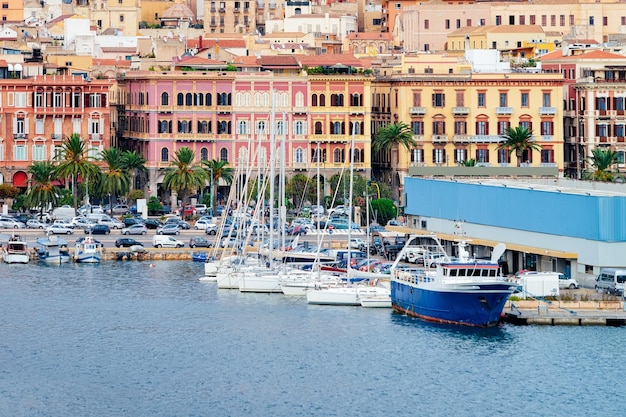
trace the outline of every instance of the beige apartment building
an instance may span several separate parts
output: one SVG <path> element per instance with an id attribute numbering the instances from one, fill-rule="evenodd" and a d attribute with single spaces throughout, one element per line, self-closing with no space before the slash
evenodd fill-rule
<path id="1" fill-rule="evenodd" d="M 561 74 L 505 73 L 472 73 L 469 64 L 457 57 L 438 54 L 418 54 L 404 57 L 402 63 L 387 76 L 372 82 L 372 116 L 373 136 L 381 128 L 391 123 L 404 122 L 410 126 L 417 146 L 409 151 L 401 147 L 373 155 L 372 162 L 373 176 L 388 183 L 400 196 L 409 167 L 450 167 L 466 165 L 472 158 L 479 167 L 545 167 L 563 173 L 563 135 L 562 116 L 563 79 Z M 497 149 L 507 128 L 523 126 L 532 130 L 541 150 L 525 152 L 520 161 L 505 150 Z"/>

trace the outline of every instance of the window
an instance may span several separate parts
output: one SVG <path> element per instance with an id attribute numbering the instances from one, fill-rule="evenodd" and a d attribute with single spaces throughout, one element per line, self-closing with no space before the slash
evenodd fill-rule
<path id="1" fill-rule="evenodd" d="M 228 151 L 226 148 L 222 148 L 220 151 L 220 160 L 228 162 Z"/>
<path id="2" fill-rule="evenodd" d="M 508 105 L 508 100 L 507 93 L 500 93 L 499 96 L 499 106 L 502 107 L 507 107 Z"/>
<path id="3" fill-rule="evenodd" d="M 446 153 L 445 149 L 439 148 L 437 148 L 432 150 L 432 162 L 435 164 L 442 164 L 446 162 Z"/>
<path id="4" fill-rule="evenodd" d="M 547 135 L 553 135 L 553 122 L 551 121 L 542 121 L 541 124 L 541 134 L 542 136 Z"/>
<path id="5" fill-rule="evenodd" d="M 596 136 L 601 137 L 605 137 L 609 136 L 608 133 L 608 126 L 605 124 L 598 124 L 600 125 L 596 125 Z"/>
<path id="6" fill-rule="evenodd" d="M 208 149 L 206 148 L 201 148 L 200 152 L 200 156 L 202 161 L 207 161 L 208 159 Z"/>
<path id="7" fill-rule="evenodd" d="M 299 120 L 294 122 L 294 129 L 293 127 L 294 132 L 292 132 L 296 135 L 304 135 L 305 133 L 304 125 L 305 127 L 305 125 L 303 121 L 302 121 Z"/>
<path id="8" fill-rule="evenodd" d="M 589 16 L 589 25 L 592 26 L 595 24 L 595 20 L 594 16 Z"/>
<path id="9" fill-rule="evenodd" d="M 550 107 L 551 105 L 551 96 L 549 92 L 546 92 L 542 94 L 542 99 L 543 107 Z"/>
<path id="10" fill-rule="evenodd" d="M 184 104 L 184 94 L 182 93 L 178 93 L 177 96 L 177 105 L 179 106 L 183 106 Z"/>
<path id="11" fill-rule="evenodd" d="M 519 17 L 519 24 L 521 25 L 525 25 L 525 17 L 526 16 L 522 15 L 520 16 Z"/>
<path id="12" fill-rule="evenodd" d="M 295 102 L 296 107 L 304 107 L 304 94 L 300 92 L 296 93 Z"/>
<path id="13" fill-rule="evenodd" d="M 45 145 L 43 144 L 37 144 L 33 145 L 33 154 L 32 159 L 35 161 L 42 161 L 46 160 L 45 151 Z"/>
<path id="14" fill-rule="evenodd" d="M 500 136 L 506 134 L 507 130 L 510 126 L 510 122 L 508 121 L 498 121 L 497 127 L 498 125 L 498 130 L 497 134 Z"/>
<path id="15" fill-rule="evenodd" d="M 445 135 L 445 121 L 441 120 L 434 120 L 432 123 L 433 135 Z"/>
<path id="16" fill-rule="evenodd" d="M 519 124 L 520 127 L 525 128 L 530 131 L 532 132 L 532 122 L 531 122 L 527 120 L 521 120 Z"/>
<path id="17" fill-rule="evenodd" d="M 14 156 L 15 160 L 22 161 L 28 160 L 27 159 L 27 149 L 26 145 L 15 145 L 14 148 Z"/>
<path id="18" fill-rule="evenodd" d="M 487 149 L 477 149 L 476 152 L 476 162 L 479 163 L 488 163 L 489 161 L 489 150 Z"/>
<path id="19" fill-rule="evenodd" d="M 603 26 L 607 26 L 608 24 L 608 18 L 607 16 L 603 16 Z"/>
<path id="20" fill-rule="evenodd" d="M 424 21 L 424 29 L 429 29 L 429 21 L 430 20 L 426 19 Z"/>
<path id="21" fill-rule="evenodd" d="M 476 134 L 479 135 L 488 135 L 489 133 L 489 122 L 487 121 L 477 121 L 476 124 Z"/>
<path id="22" fill-rule="evenodd" d="M 464 105 L 464 92 L 462 91 L 457 91 L 456 94 L 456 106 L 459 107 L 463 107 Z"/>
<path id="23" fill-rule="evenodd" d="M 510 154 L 508 150 L 506 149 L 499 149 L 498 152 L 498 163 L 502 164 L 506 164 L 510 163 Z"/>
<path id="24" fill-rule="evenodd" d="M 500 15 L 496 16 L 496 20 L 495 24 L 497 25 L 501 25 L 502 23 L 502 16 L 498 16 Z"/>
<path id="25" fill-rule="evenodd" d="M 295 154 L 294 157 L 295 163 L 301 164 L 304 163 L 306 158 L 305 159 L 304 151 L 302 148 L 298 148 L 295 150 Z"/>
<path id="26" fill-rule="evenodd" d="M 554 151 L 551 149 L 542 149 L 541 152 L 541 163 L 554 163 Z"/>
<path id="27" fill-rule="evenodd" d="M 169 149 L 167 148 L 162 148 L 161 151 L 161 162 L 168 162 L 169 160 Z"/>
<path id="28" fill-rule="evenodd" d="M 35 133 L 38 134 L 44 134 L 44 119 L 42 118 L 38 118 L 36 119 L 35 120 Z"/>
<path id="29" fill-rule="evenodd" d="M 551 23 L 551 26 L 556 26 L 556 15 L 551 15 L 550 19 Z"/>
<path id="30" fill-rule="evenodd" d="M 339 163 L 344 162 L 343 154 L 343 150 L 342 150 L 339 148 L 335 148 L 335 149 L 333 152 L 333 162 L 335 163 Z"/>
<path id="31" fill-rule="evenodd" d="M 323 132 L 322 122 L 318 121 L 316 122 L 315 123 L 315 133 L 316 135 L 320 135 L 324 133 Z"/>
<path id="32" fill-rule="evenodd" d="M 163 92 L 161 96 L 161 105 L 165 105 L 165 106 L 169 105 L 169 97 L 168 93 L 164 92 Z"/>
<path id="33" fill-rule="evenodd" d="M 411 162 L 414 163 L 423 163 L 424 161 L 424 154 L 422 149 L 418 148 L 414 148 L 411 152 Z"/>
<path id="34" fill-rule="evenodd" d="M 120 15 L 119 18 L 119 22 L 124 22 L 124 15 Z"/>
<path id="35" fill-rule="evenodd" d="M 416 107 L 421 107 L 421 92 L 413 92 L 413 106 Z"/>
<path id="36" fill-rule="evenodd" d="M 561 27 L 565 26 L 565 15 L 560 15 L 559 18 L 559 22 Z"/>
<path id="37" fill-rule="evenodd" d="M 569 25 L 572 26 L 575 24 L 575 16 L 573 15 L 569 15 Z"/>
<path id="38" fill-rule="evenodd" d="M 2 3 L 2 9 L 8 9 L 9 7 L 8 3 Z"/>
<path id="39" fill-rule="evenodd" d="M 467 158 L 467 153 L 466 149 L 455 149 L 454 154 L 454 162 L 456 163 L 460 163 L 464 162 Z"/>
<path id="40" fill-rule="evenodd" d="M 536 23 L 536 19 L 535 15 L 530 15 L 529 18 L 530 21 L 530 25 L 535 25 Z"/>
<path id="41" fill-rule="evenodd" d="M 445 29 L 450 29 L 450 21 L 451 20 L 447 19 L 445 21 Z"/>
<path id="42" fill-rule="evenodd" d="M 541 18 L 541 26 L 547 26 L 547 15 L 542 15 Z"/>
<path id="43" fill-rule="evenodd" d="M 445 94 L 443 93 L 433 93 L 432 96 L 432 106 L 435 107 L 445 107 Z"/>
<path id="44" fill-rule="evenodd" d="M 239 121 L 238 124 L 237 134 L 247 134 L 249 133 L 248 128 L 248 122 L 246 121 Z"/>
<path id="45" fill-rule="evenodd" d="M 459 28 L 461 28 L 461 21 L 462 20 L 458 19 L 456 21 L 456 26 L 457 30 Z"/>
<path id="46" fill-rule="evenodd" d="M 614 127 L 615 136 L 623 139 L 625 135 L 625 125 L 623 124 L 616 124 Z"/>
<path id="47" fill-rule="evenodd" d="M 412 121 L 411 124 L 411 128 L 414 135 L 424 135 L 424 122 L 422 121 Z"/>
<path id="48" fill-rule="evenodd" d="M 485 106 L 486 108 L 486 93 L 482 92 L 479 92 L 477 97 L 478 101 L 478 107 L 484 108 Z"/>
<path id="49" fill-rule="evenodd" d="M 529 106 L 529 93 L 527 92 L 522 92 L 521 95 L 521 106 L 525 108 L 528 108 Z"/>
<path id="50" fill-rule="evenodd" d="M 457 135 L 466 135 L 467 133 L 467 122 L 463 120 L 458 120 L 454 122 L 454 134 Z"/>

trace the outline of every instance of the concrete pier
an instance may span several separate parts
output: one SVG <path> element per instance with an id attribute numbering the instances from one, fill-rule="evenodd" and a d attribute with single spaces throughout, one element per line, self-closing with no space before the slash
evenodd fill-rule
<path id="1" fill-rule="evenodd" d="M 522 302 L 507 302 L 503 313 L 502 322 L 520 325 L 579 326 L 626 326 L 626 314 L 623 301 L 599 301 L 563 302 L 555 301 L 548 303 L 540 301 L 532 301 L 526 300 Z"/>

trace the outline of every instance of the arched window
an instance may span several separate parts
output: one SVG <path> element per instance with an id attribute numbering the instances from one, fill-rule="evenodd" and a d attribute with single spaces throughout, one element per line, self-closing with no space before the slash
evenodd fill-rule
<path id="1" fill-rule="evenodd" d="M 177 96 L 177 105 L 179 106 L 183 106 L 184 104 L 184 97 L 183 93 L 178 93 Z"/>
<path id="2" fill-rule="evenodd" d="M 198 133 L 202 133 L 204 134 L 209 133 L 208 130 L 208 126 L 207 121 L 198 121 L 197 124 L 198 128 L 197 129 Z"/>
<path id="3" fill-rule="evenodd" d="M 295 99 L 296 107 L 304 107 L 304 95 L 302 92 L 298 92 L 296 95 Z"/>
<path id="4" fill-rule="evenodd" d="M 318 101 L 317 98 L 318 98 L 316 94 L 313 94 L 311 97 L 311 106 L 315 107 L 316 106 L 318 105 Z"/>
<path id="5" fill-rule="evenodd" d="M 263 106 L 268 107 L 269 107 L 270 104 L 269 99 L 269 92 L 268 94 L 267 92 L 263 94 Z"/>
<path id="6" fill-rule="evenodd" d="M 305 134 L 304 127 L 304 122 L 299 120 L 294 122 L 294 132 L 292 132 L 296 135 L 303 135 Z"/>
<path id="7" fill-rule="evenodd" d="M 195 96 L 195 100 L 194 105 L 196 105 L 200 106 L 204 105 L 204 97 L 202 93 L 196 93 Z"/>
<path id="8" fill-rule="evenodd" d="M 246 92 L 243 97 L 243 105 L 247 107 L 251 106 L 250 105 L 251 100 L 251 96 L 250 93 Z"/>
<path id="9" fill-rule="evenodd" d="M 325 101 L 325 96 L 324 94 L 320 94 L 319 99 L 319 106 L 323 107 L 326 106 Z"/>
<path id="10" fill-rule="evenodd" d="M 167 92 L 163 92 L 161 96 L 161 105 L 167 106 L 168 104 L 169 106 L 169 96 Z"/>
<path id="11" fill-rule="evenodd" d="M 266 126 L 265 121 L 257 121 L 256 132 L 258 134 L 263 134 L 267 133 L 266 130 Z"/>
<path id="12" fill-rule="evenodd" d="M 191 93 L 187 93 L 185 97 L 185 105 L 188 106 L 192 106 L 193 104 L 193 95 Z"/>
<path id="13" fill-rule="evenodd" d="M 246 121 L 239 121 L 238 124 L 238 134 L 248 134 L 248 122 Z"/>
<path id="14" fill-rule="evenodd" d="M 206 93 L 205 96 L 205 105 L 208 106 L 212 106 L 212 97 L 211 93 Z"/>
<path id="15" fill-rule="evenodd" d="M 218 134 L 225 134 L 229 133 L 228 130 L 228 125 L 226 121 L 219 121 L 218 124 Z"/>
<path id="16" fill-rule="evenodd" d="M 207 161 L 208 159 L 208 149 L 206 148 L 201 148 L 200 152 L 200 156 L 202 161 Z"/>
<path id="17" fill-rule="evenodd" d="M 304 151 L 302 148 L 297 148 L 295 151 L 294 160 L 295 158 L 295 163 L 304 163 L 305 160 Z"/>
<path id="18" fill-rule="evenodd" d="M 315 134 L 318 135 L 323 134 L 322 122 L 318 121 L 316 122 L 315 123 Z"/>
<path id="19" fill-rule="evenodd" d="M 257 107 L 261 107 L 262 105 L 262 94 L 257 92 L 254 96 L 255 106 Z"/>
<path id="20" fill-rule="evenodd" d="M 278 135 L 282 135 L 284 131 L 284 125 L 283 121 L 276 121 L 276 125 L 275 134 Z"/>
<path id="21" fill-rule="evenodd" d="M 335 148 L 335 149 L 333 152 L 333 162 L 335 163 L 339 163 L 344 162 L 343 159 L 343 151 L 339 148 Z"/>
<path id="22" fill-rule="evenodd" d="M 285 92 L 280 95 L 280 105 L 284 107 L 288 106 L 289 104 L 289 97 L 287 93 Z"/>
<path id="23" fill-rule="evenodd" d="M 335 122 L 331 122 L 330 131 L 331 129 L 330 134 L 332 134 L 337 135 L 342 134 L 342 122 L 337 121 Z"/>
<path id="24" fill-rule="evenodd" d="M 242 99 L 243 93 L 238 92 L 236 95 L 235 101 L 237 106 L 242 106 L 243 99 L 242 101 Z"/>
<path id="25" fill-rule="evenodd" d="M 222 148 L 220 151 L 220 160 L 228 162 L 228 151 L 226 148 Z"/>
<path id="26" fill-rule="evenodd" d="M 168 162 L 169 160 L 169 152 L 168 148 L 162 148 L 161 151 L 161 161 L 164 162 Z"/>

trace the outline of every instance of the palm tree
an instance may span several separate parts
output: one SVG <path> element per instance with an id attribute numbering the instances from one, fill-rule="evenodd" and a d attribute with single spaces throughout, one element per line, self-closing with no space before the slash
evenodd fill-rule
<path id="1" fill-rule="evenodd" d="M 56 179 L 55 173 L 55 167 L 53 163 L 49 161 L 36 161 L 28 168 L 28 172 L 31 176 L 32 180 L 32 185 L 26 196 L 26 205 L 30 208 L 39 207 L 41 215 L 45 207 L 56 206 L 60 197 L 60 188 L 53 183 Z"/>
<path id="2" fill-rule="evenodd" d="M 123 152 L 121 156 L 122 160 L 122 168 L 125 170 L 130 171 L 131 175 L 131 189 L 134 189 L 137 175 L 140 173 L 145 173 L 147 170 L 145 166 L 146 160 L 142 155 L 134 151 L 127 150 Z"/>
<path id="3" fill-rule="evenodd" d="M 232 181 L 234 174 L 234 169 L 228 166 L 230 164 L 226 161 L 218 160 L 206 160 L 202 162 L 205 167 L 209 172 L 210 182 L 210 188 L 212 195 L 212 207 L 213 213 L 215 213 L 216 207 L 216 198 L 217 192 L 215 185 L 221 178 L 228 184 L 232 183 Z"/>
<path id="4" fill-rule="evenodd" d="M 76 184 L 80 178 L 87 179 L 91 176 L 93 178 L 97 176 L 100 172 L 99 167 L 92 162 L 92 158 L 88 154 L 88 150 L 86 144 L 78 133 L 73 133 L 65 139 L 61 147 L 61 151 L 54 158 L 59 162 L 55 169 L 55 175 L 60 178 L 72 179 L 73 183 L 72 189 L 74 210 L 77 211 L 77 188 Z"/>
<path id="5" fill-rule="evenodd" d="M 372 148 L 376 153 L 382 150 L 387 151 L 392 150 L 392 147 L 402 145 L 410 152 L 418 143 L 413 139 L 413 133 L 409 125 L 403 122 L 399 122 L 397 123 L 391 124 L 379 130 L 372 144 Z"/>
<path id="6" fill-rule="evenodd" d="M 183 147 L 176 151 L 169 168 L 166 170 L 163 182 L 163 186 L 168 189 L 177 191 L 183 204 L 186 202 L 186 198 L 188 194 L 204 186 L 205 182 L 208 178 L 208 174 L 201 165 L 195 162 L 195 153 L 187 147 Z"/>
<path id="7" fill-rule="evenodd" d="M 110 213 L 112 214 L 113 207 L 112 196 L 116 196 L 128 192 L 130 187 L 130 179 L 129 175 L 124 169 L 124 160 L 123 153 L 117 148 L 112 147 L 101 152 L 100 155 L 101 160 L 106 163 L 106 167 L 99 178 L 99 188 L 101 193 L 109 196 L 109 201 Z"/>
<path id="8" fill-rule="evenodd" d="M 611 167 L 618 162 L 618 153 L 608 148 L 596 148 L 592 150 L 592 156 L 588 157 L 589 163 L 595 170 L 590 174 L 585 175 L 585 179 L 590 179 L 598 181 L 609 182 L 614 181 L 614 176 L 612 171 L 611 173 Z"/>
<path id="9" fill-rule="evenodd" d="M 522 126 L 518 126 L 514 128 L 510 127 L 506 129 L 505 133 L 502 137 L 504 141 L 499 144 L 497 148 L 498 150 L 505 149 L 509 152 L 509 155 L 515 152 L 517 160 L 517 166 L 520 167 L 522 161 L 523 153 L 528 150 L 541 150 L 541 145 L 540 145 L 534 141 L 532 130 Z"/>

